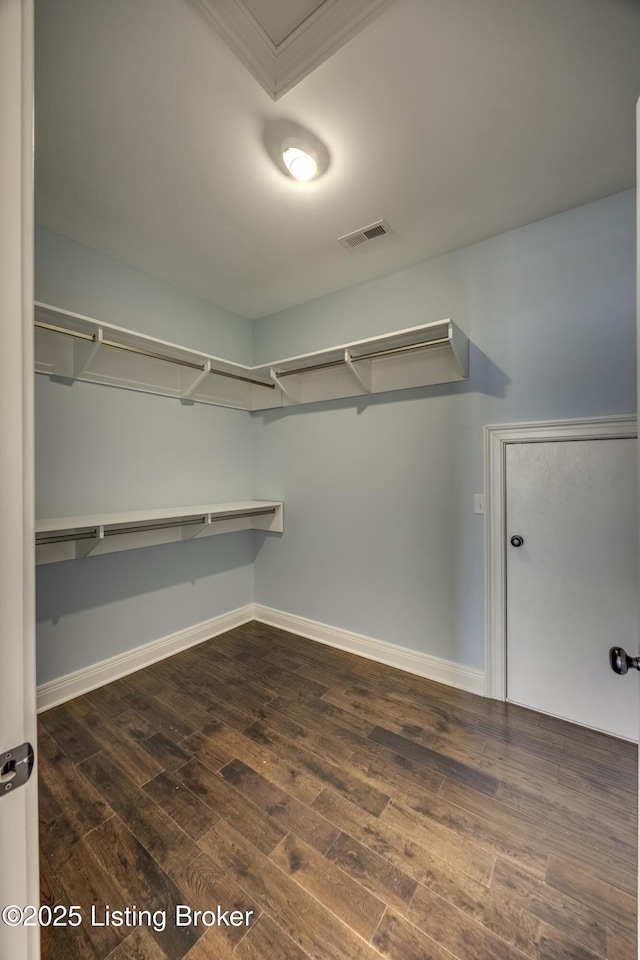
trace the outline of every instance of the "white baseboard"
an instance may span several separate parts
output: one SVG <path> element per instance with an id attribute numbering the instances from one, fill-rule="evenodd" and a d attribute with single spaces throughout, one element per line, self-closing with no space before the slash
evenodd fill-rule
<path id="1" fill-rule="evenodd" d="M 255 619 L 261 622 L 368 659 L 383 663 L 410 673 L 476 694 L 484 695 L 484 675 L 483 671 L 403 647 L 258 604 L 248 604 L 239 608 L 40 685 L 37 689 L 37 711 L 41 712 L 81 695 L 197 644 Z"/>
<path id="2" fill-rule="evenodd" d="M 253 604 L 253 613 L 256 620 L 363 657 L 386 664 L 422 677 L 479 695 L 485 696 L 485 679 L 483 671 L 380 640 L 372 638 L 258 604 Z"/>
<path id="3" fill-rule="evenodd" d="M 253 619 L 253 603 L 192 626 L 43 684 L 37 687 L 37 711 L 40 712 L 81 695 L 181 651 L 248 622 Z"/>

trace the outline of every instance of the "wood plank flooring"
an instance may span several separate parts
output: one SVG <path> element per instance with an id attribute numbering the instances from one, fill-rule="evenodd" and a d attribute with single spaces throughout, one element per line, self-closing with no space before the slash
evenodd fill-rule
<path id="1" fill-rule="evenodd" d="M 43 960 L 469 960 L 629 960 L 636 955 L 637 751 L 632 745 L 512 706 L 478 698 L 253 622 L 40 715 L 40 791 L 42 903 L 80 906 L 81 925 L 43 929 Z M 205 910 L 204 921 L 176 923 L 176 904 L 184 921 Z M 122 924 L 106 921 L 107 905 L 112 919 L 127 908 Z"/>

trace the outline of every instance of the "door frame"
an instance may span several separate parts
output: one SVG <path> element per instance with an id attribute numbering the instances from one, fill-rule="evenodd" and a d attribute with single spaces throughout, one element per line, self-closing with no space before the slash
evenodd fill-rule
<path id="1" fill-rule="evenodd" d="M 485 697 L 505 701 L 507 696 L 507 628 L 506 609 L 507 595 L 506 572 L 506 451 L 507 444 L 558 441 L 628 438 L 637 437 L 637 418 L 635 414 L 611 417 L 527 422 L 512 424 L 488 425 L 484 427 L 485 511 Z"/>
<path id="2" fill-rule="evenodd" d="M 0 513 L 3 521 L 0 542 L 0 674 L 4 679 L 0 703 L 1 752 L 7 751 L 26 741 L 36 747 L 34 556 L 33 354 L 33 0 L 0 0 L 0 259 Z M 35 768 L 28 783 L 10 793 L 5 783 L 0 804 L 0 906 L 39 904 L 37 778 Z M 35 960 L 39 955 L 39 927 L 10 926 L 0 922 L 0 955 L 20 960 Z"/>

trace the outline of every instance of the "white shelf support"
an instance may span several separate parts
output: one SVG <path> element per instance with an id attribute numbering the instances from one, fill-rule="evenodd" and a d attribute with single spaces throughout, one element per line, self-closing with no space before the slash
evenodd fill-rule
<path id="1" fill-rule="evenodd" d="M 468 339 L 453 323 L 449 322 L 448 333 L 451 346 L 451 351 L 457 362 L 463 379 L 467 379 L 469 374 L 469 343 Z"/>
<path id="2" fill-rule="evenodd" d="M 76 340 L 73 345 L 73 375 L 75 379 L 81 378 L 97 355 L 103 342 L 104 336 L 102 327 L 98 327 L 95 332 L 93 341 L 80 340 Z"/>
<path id="3" fill-rule="evenodd" d="M 372 365 L 370 360 L 357 361 L 360 367 L 355 366 L 353 359 L 349 350 L 345 350 L 344 355 L 344 362 L 361 388 L 367 393 L 372 393 Z"/>
<path id="4" fill-rule="evenodd" d="M 289 385 L 285 386 L 279 377 L 277 372 L 274 368 L 270 368 L 270 378 L 272 381 L 292 403 L 297 404 L 300 402 L 299 391 L 294 388 L 293 385 Z"/>
<path id="5" fill-rule="evenodd" d="M 95 527 L 94 535 L 90 538 L 84 539 L 76 541 L 75 559 L 82 559 L 89 556 L 104 539 L 104 525 L 99 525 Z"/>
<path id="6" fill-rule="evenodd" d="M 202 371 L 197 371 L 183 388 L 181 394 L 181 398 L 189 398 L 206 377 L 212 372 L 211 360 L 205 360 Z"/>

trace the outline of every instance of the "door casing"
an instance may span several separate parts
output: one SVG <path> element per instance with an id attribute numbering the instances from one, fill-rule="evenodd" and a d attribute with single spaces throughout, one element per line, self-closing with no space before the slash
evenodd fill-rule
<path id="1" fill-rule="evenodd" d="M 33 0 L 0 0 L 0 229 L 0 473 L 0 512 L 3 520 L 0 541 L 0 674 L 3 683 L 0 698 L 0 750 L 4 753 L 28 740 L 36 747 L 35 680 L 33 395 Z M 5 782 L 0 803 L 0 907 L 39 905 L 37 778 L 34 771 L 28 783 L 9 792 Z M 39 927 L 0 923 L 0 956 L 20 960 L 35 960 L 39 955 Z"/>
<path id="2" fill-rule="evenodd" d="M 485 501 L 485 695 L 490 698 L 505 701 L 507 692 L 506 557 L 506 446 L 511 443 L 520 443 L 637 437 L 637 419 L 635 415 L 613 417 L 544 421 L 484 426 Z"/>

